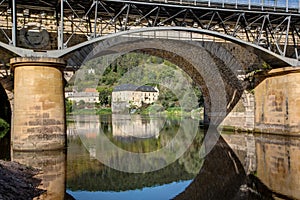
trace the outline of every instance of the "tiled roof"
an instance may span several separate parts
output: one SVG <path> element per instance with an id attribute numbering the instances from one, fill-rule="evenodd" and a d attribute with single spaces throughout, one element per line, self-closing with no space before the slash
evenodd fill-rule
<path id="1" fill-rule="evenodd" d="M 115 86 L 113 91 L 115 92 L 116 91 L 136 91 L 137 88 L 138 87 L 132 84 L 120 84 L 122 85 Z"/>
<path id="2" fill-rule="evenodd" d="M 148 86 L 142 85 L 144 86 L 139 86 L 137 89 L 137 91 L 148 92 L 157 92 L 157 91 L 154 87 L 150 86 Z"/>
<path id="3" fill-rule="evenodd" d="M 97 93 L 99 92 L 95 89 L 97 88 L 87 88 L 83 91 L 86 92 L 93 92 Z"/>

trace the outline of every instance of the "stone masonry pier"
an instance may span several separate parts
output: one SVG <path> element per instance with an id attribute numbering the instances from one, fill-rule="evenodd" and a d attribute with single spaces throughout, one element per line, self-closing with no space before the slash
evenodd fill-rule
<path id="1" fill-rule="evenodd" d="M 62 59 L 50 58 L 21 58 L 19 57 L 11 59 L 11 65 L 14 75 L 14 106 L 13 119 L 12 142 L 12 146 L 13 150 L 29 151 L 34 150 L 47 150 L 60 149 L 65 147 L 65 117 L 62 70 L 66 63 Z"/>

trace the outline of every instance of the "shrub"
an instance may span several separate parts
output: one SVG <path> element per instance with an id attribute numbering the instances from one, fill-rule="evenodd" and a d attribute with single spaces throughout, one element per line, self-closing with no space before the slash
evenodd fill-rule
<path id="1" fill-rule="evenodd" d="M 2 138 L 6 135 L 10 128 L 10 126 L 6 121 L 1 118 L 0 119 L 0 138 Z"/>

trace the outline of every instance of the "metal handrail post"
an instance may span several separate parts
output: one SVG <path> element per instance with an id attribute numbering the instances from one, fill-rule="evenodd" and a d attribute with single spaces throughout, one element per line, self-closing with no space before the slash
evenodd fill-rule
<path id="1" fill-rule="evenodd" d="M 63 36 L 64 26 L 63 21 L 64 23 L 64 1 L 66 0 L 61 0 L 60 3 L 61 1 L 60 17 L 60 25 L 58 29 L 58 49 L 64 49 L 64 41 Z"/>
<path id="2" fill-rule="evenodd" d="M 94 32 L 93 36 L 95 39 L 97 35 L 96 34 L 97 30 L 97 26 L 98 14 L 98 0 L 96 0 L 95 10 L 94 23 Z"/>
<path id="3" fill-rule="evenodd" d="M 17 40 L 17 21 L 16 8 L 16 4 L 15 0 L 12 0 L 12 45 L 15 46 L 16 46 Z"/>

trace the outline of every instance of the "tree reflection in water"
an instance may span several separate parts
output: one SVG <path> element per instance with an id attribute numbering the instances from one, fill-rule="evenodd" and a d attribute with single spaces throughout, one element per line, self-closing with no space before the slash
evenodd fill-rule
<path id="1" fill-rule="evenodd" d="M 193 179 L 192 183 L 181 193 L 174 197 L 176 199 L 273 199 L 274 194 L 253 175 L 247 175 L 242 164 L 234 152 L 224 140 L 221 136 L 217 143 L 209 154 L 205 158 L 204 160 L 199 157 L 199 153 L 203 138 L 203 129 L 196 136 L 195 140 L 186 153 L 175 162 L 163 169 L 148 173 L 127 173 L 108 168 L 101 165 L 87 164 L 87 162 L 97 162 L 89 157 L 89 161 L 79 161 L 84 164 L 89 169 L 79 169 L 82 173 L 75 172 L 74 162 L 79 162 L 77 158 L 72 158 L 73 153 L 69 152 L 68 161 L 69 165 L 68 182 L 68 188 L 75 191 L 79 190 L 98 191 L 124 191 L 156 186 L 170 183 L 176 181 L 180 181 Z M 106 119 L 105 124 L 106 129 L 110 131 L 109 135 L 113 141 L 112 125 Z M 169 139 L 168 136 L 169 134 L 161 133 L 160 138 L 162 139 L 161 144 L 166 144 Z M 71 141 L 69 150 L 76 149 L 71 147 L 76 144 Z M 169 130 L 174 131 L 174 129 L 169 129 L 165 127 L 161 130 Z M 120 147 L 125 147 L 124 144 L 116 143 Z M 169 123 L 172 127 L 176 127 L 176 124 Z M 119 161 L 126 162 L 126 158 Z M 134 139 L 131 143 L 137 143 Z M 126 140 L 127 146 L 130 141 Z M 129 148 L 126 150 L 133 150 L 135 149 Z M 87 159 L 82 156 L 81 159 Z"/>

